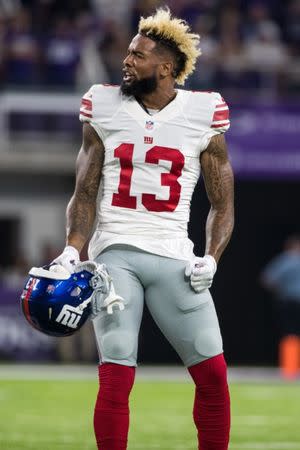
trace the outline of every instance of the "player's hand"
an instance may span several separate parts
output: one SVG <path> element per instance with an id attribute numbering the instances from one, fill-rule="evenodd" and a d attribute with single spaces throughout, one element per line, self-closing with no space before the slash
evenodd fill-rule
<path id="1" fill-rule="evenodd" d="M 54 259 L 51 264 L 58 264 L 64 267 L 70 274 L 74 273 L 75 268 L 78 263 L 80 262 L 80 258 L 78 250 L 75 247 L 71 246 L 66 246 L 64 250 L 61 255 Z"/>
<path id="2" fill-rule="evenodd" d="M 190 282 L 192 287 L 196 292 L 200 292 L 211 287 L 213 279 L 215 273 L 217 268 L 217 264 L 213 256 L 209 255 L 205 255 L 204 257 L 194 257 L 187 263 L 185 271 L 186 276 L 190 277 Z"/>

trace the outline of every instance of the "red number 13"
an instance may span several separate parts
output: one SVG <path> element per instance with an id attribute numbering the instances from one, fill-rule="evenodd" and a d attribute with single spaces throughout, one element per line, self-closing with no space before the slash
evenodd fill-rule
<path id="1" fill-rule="evenodd" d="M 178 179 L 181 175 L 184 164 L 184 155 L 177 149 L 158 146 L 154 146 L 146 152 L 145 162 L 151 164 L 158 164 L 160 160 L 166 160 L 171 162 L 172 164 L 169 172 L 161 174 L 161 186 L 169 186 L 170 190 L 168 200 L 163 200 L 157 199 L 155 195 L 150 193 L 142 193 L 142 203 L 148 211 L 163 212 L 167 211 L 171 212 L 175 210 L 179 202 L 181 190 L 181 186 Z M 137 198 L 130 195 L 130 189 L 133 170 L 133 165 L 132 161 L 133 157 L 134 144 L 130 144 L 124 143 L 115 149 L 114 156 L 120 159 L 120 165 L 121 169 L 118 189 L 118 193 L 113 194 L 112 205 L 127 208 L 136 209 L 137 205 Z"/>

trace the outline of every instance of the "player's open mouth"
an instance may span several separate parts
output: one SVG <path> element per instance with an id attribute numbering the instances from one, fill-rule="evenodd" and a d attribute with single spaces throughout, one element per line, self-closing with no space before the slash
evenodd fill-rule
<path id="1" fill-rule="evenodd" d="M 126 82 L 131 82 L 134 78 L 134 76 L 130 73 L 128 72 L 124 72 L 123 81 Z"/>

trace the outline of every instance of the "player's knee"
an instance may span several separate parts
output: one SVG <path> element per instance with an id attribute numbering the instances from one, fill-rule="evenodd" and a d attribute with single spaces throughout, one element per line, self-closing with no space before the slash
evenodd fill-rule
<path id="1" fill-rule="evenodd" d="M 227 368 L 223 353 L 204 360 L 196 364 L 189 367 L 188 369 L 197 387 L 201 392 L 201 395 L 210 396 L 214 392 L 220 392 L 220 393 L 228 391 L 227 378 Z M 211 392 L 207 389 L 208 385 L 215 389 Z"/>
<path id="2" fill-rule="evenodd" d="M 106 358 L 110 360 L 123 361 L 127 361 L 132 365 L 136 364 L 137 341 L 137 337 L 132 333 L 125 331 L 121 332 L 110 332 L 104 335 L 101 340 L 101 351 L 104 362 Z"/>
<path id="3" fill-rule="evenodd" d="M 127 401 L 132 388 L 134 383 L 135 373 L 135 367 L 131 367 L 118 364 L 114 363 L 103 363 L 98 367 L 99 373 L 100 391 L 100 396 L 105 396 L 106 401 L 110 400 L 114 403 L 111 405 L 113 408 L 120 402 Z"/>
<path id="4" fill-rule="evenodd" d="M 210 358 L 208 361 L 210 368 L 210 383 L 213 385 L 222 387 L 227 384 L 227 367 L 223 353 Z"/>
<path id="5" fill-rule="evenodd" d="M 206 359 L 222 353 L 223 349 L 222 348 L 222 338 L 219 330 L 214 328 L 210 329 L 199 329 L 195 337 L 194 342 L 194 350 L 202 357 Z"/>

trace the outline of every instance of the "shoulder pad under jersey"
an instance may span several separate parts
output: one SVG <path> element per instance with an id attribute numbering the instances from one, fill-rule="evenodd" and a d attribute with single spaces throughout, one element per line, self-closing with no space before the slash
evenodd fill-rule
<path id="1" fill-rule="evenodd" d="M 102 138 L 103 136 L 103 130 L 105 130 L 105 125 L 110 122 L 115 113 L 118 109 L 120 107 L 122 98 L 119 86 L 104 84 L 97 84 L 92 86 L 89 90 L 82 98 L 79 117 L 80 121 L 85 122 L 90 122 Z"/>
<path id="2" fill-rule="evenodd" d="M 229 118 L 229 112 L 228 105 L 218 92 L 194 91 L 186 91 L 189 95 L 185 107 L 185 115 L 190 122 L 197 126 L 197 125 L 202 129 L 210 130 L 212 134 L 223 133 L 227 131 L 230 125 Z"/>

